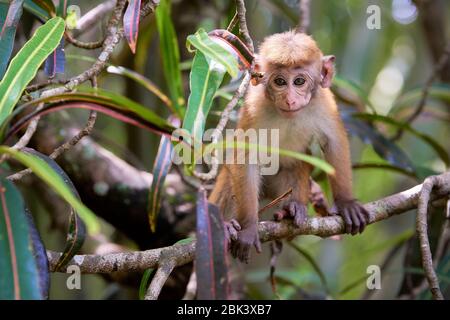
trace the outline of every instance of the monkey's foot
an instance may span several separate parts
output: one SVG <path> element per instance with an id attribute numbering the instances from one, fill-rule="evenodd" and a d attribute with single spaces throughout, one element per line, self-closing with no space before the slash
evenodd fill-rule
<path id="1" fill-rule="evenodd" d="M 274 214 L 274 217 L 275 221 L 280 221 L 283 219 L 287 218 L 291 218 L 294 220 L 294 224 L 299 227 L 300 226 L 306 221 L 307 217 L 307 207 L 303 204 L 299 202 L 294 200 L 290 200 L 290 201 L 283 205 L 282 209 L 278 211 Z"/>
<path id="2" fill-rule="evenodd" d="M 229 220 L 231 221 L 225 221 L 224 224 L 224 228 L 225 236 L 227 244 L 231 243 L 230 242 L 230 240 L 236 241 L 238 238 L 238 233 L 241 229 L 241 227 L 239 223 L 234 219 Z"/>
<path id="3" fill-rule="evenodd" d="M 365 208 L 359 203 L 355 200 L 348 200 L 344 201 L 342 200 L 334 202 L 338 212 L 336 213 L 343 218 L 345 225 L 345 232 L 354 235 L 358 233 L 362 233 L 369 221 L 369 214 Z"/>
<path id="4" fill-rule="evenodd" d="M 253 245 L 258 253 L 262 251 L 256 224 L 255 225 L 247 228 L 243 229 L 237 233 L 237 240 L 231 241 L 230 246 L 230 251 L 233 257 L 238 259 L 243 262 L 248 263 L 250 256 L 250 250 Z"/>

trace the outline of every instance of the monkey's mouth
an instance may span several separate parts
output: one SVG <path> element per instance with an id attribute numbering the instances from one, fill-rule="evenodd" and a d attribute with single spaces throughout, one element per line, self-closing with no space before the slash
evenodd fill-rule
<path id="1" fill-rule="evenodd" d="M 302 108 L 302 106 L 298 107 L 300 108 L 295 109 L 291 109 L 287 110 L 288 109 L 279 108 L 279 109 L 282 113 L 289 114 L 293 114 L 301 110 Z"/>

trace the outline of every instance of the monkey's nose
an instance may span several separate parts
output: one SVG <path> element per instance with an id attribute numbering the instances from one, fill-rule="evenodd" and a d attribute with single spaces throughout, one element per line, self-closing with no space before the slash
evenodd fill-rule
<path id="1" fill-rule="evenodd" d="M 286 100 L 286 104 L 289 109 L 294 109 L 295 107 L 295 102 L 290 100 Z"/>

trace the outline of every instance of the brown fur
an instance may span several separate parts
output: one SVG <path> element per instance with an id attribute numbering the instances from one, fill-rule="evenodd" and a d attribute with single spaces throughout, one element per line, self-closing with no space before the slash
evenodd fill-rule
<path id="1" fill-rule="evenodd" d="M 334 176 L 329 176 L 335 200 L 344 201 L 352 201 L 352 185 L 350 153 L 347 135 L 339 115 L 336 103 L 329 87 L 333 71 L 332 60 L 324 61 L 323 54 L 310 36 L 289 31 L 267 37 L 260 47 L 258 62 L 261 69 L 265 74 L 264 85 L 251 86 L 245 98 L 245 106 L 241 109 L 238 127 L 243 129 L 256 128 L 268 129 L 275 128 L 280 130 L 280 148 L 307 153 L 312 141 L 317 141 L 321 146 L 327 161 L 334 167 L 336 172 Z M 309 175 L 312 169 L 310 165 L 289 157 L 280 157 L 280 171 L 276 175 L 260 177 L 258 165 L 229 165 L 221 170 L 217 183 L 210 197 L 211 202 L 218 204 L 228 218 L 235 217 L 243 230 L 250 228 L 255 229 L 258 221 L 258 204 L 261 197 L 273 199 L 292 187 L 293 192 L 290 200 L 295 200 L 304 205 L 307 205 L 310 189 Z M 285 116 L 279 110 L 287 108 L 283 101 L 275 101 L 274 93 L 269 92 L 271 85 L 268 81 L 273 72 L 281 72 L 281 76 L 287 79 L 299 66 L 311 79 L 310 98 L 305 100 L 300 87 L 292 89 L 288 86 L 276 90 L 287 90 L 288 94 L 282 97 L 299 95 L 303 104 L 301 110 Z M 240 239 L 246 246 L 256 245 L 255 241 L 259 242 L 256 234 L 254 239 Z M 324 76 L 326 81 L 324 86 Z"/>

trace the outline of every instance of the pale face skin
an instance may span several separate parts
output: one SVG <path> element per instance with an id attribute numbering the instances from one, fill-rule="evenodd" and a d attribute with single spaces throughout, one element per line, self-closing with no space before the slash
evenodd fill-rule
<path id="1" fill-rule="evenodd" d="M 266 94 L 273 103 L 280 115 L 284 117 L 293 117 L 305 107 L 309 104 L 315 88 L 317 85 L 315 82 L 310 68 L 292 67 L 282 67 L 276 69 L 272 72 L 267 80 Z"/>

